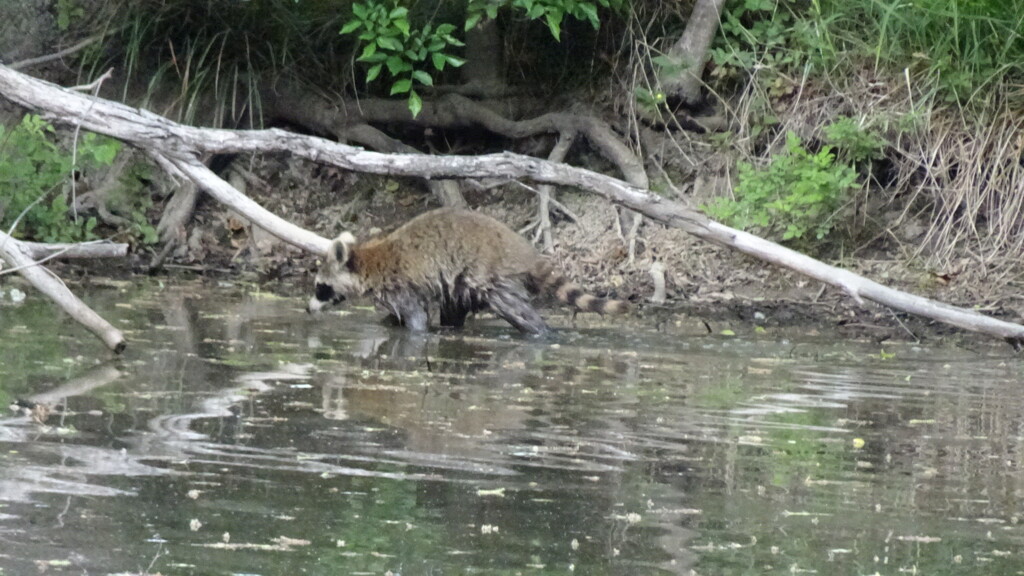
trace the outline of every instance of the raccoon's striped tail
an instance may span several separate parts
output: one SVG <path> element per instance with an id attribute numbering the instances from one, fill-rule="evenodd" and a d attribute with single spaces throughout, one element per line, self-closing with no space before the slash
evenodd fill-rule
<path id="1" fill-rule="evenodd" d="M 559 300 L 575 307 L 578 311 L 595 312 L 602 314 L 623 314 L 629 311 L 630 307 L 628 302 L 622 300 L 608 299 L 595 296 L 586 292 L 580 285 L 570 281 L 564 276 L 554 271 L 549 264 L 541 267 L 537 276 L 539 292 L 551 293 Z"/>

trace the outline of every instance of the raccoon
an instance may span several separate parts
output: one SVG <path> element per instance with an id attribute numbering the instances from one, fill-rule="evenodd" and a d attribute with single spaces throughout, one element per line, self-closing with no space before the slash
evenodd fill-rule
<path id="1" fill-rule="evenodd" d="M 624 301 L 599 298 L 585 293 L 581 287 L 567 280 L 521 236 L 491 217 L 465 209 L 441 208 L 420 215 L 389 234 L 359 244 L 351 233 L 345 232 L 333 241 L 315 280 L 315 293 L 307 308 L 310 313 L 357 296 L 372 295 L 378 308 L 388 312 L 394 321 L 414 331 L 428 329 L 431 303 L 439 304 L 441 326 L 462 327 L 468 314 L 488 309 L 523 333 L 544 334 L 550 329 L 530 303 L 531 297 L 548 292 L 579 310 L 603 313 L 625 313 L 629 307 Z"/>

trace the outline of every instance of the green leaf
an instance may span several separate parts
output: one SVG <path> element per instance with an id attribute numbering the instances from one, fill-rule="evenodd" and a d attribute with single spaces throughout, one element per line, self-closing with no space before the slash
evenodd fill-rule
<path id="1" fill-rule="evenodd" d="M 467 19 L 465 23 L 464 30 L 468 31 L 474 28 L 481 19 L 482 13 L 475 13 L 470 15 Z"/>
<path id="2" fill-rule="evenodd" d="M 358 18 L 365 21 L 367 19 L 368 11 L 366 6 L 362 4 L 356 3 L 352 5 L 353 14 Z"/>
<path id="3" fill-rule="evenodd" d="M 454 67 L 460 67 L 465 64 L 465 60 L 454 56 L 448 55 L 444 55 L 446 60 L 447 60 L 448 64 Z"/>
<path id="4" fill-rule="evenodd" d="M 431 55 L 434 67 L 439 71 L 443 71 L 444 70 L 447 59 L 445 54 L 439 52 L 435 52 Z"/>
<path id="5" fill-rule="evenodd" d="M 399 56 L 395 55 L 390 57 L 386 60 L 386 64 L 390 73 L 395 77 L 403 71 L 403 65 L 406 62 Z"/>
<path id="6" fill-rule="evenodd" d="M 402 43 L 398 39 L 391 37 L 381 36 L 376 39 L 376 44 L 385 49 L 395 51 L 401 51 L 403 48 Z"/>
<path id="7" fill-rule="evenodd" d="M 556 40 L 560 41 L 560 27 L 563 17 L 563 12 L 555 10 L 551 10 L 547 12 L 546 19 L 549 29 Z"/>
<path id="8" fill-rule="evenodd" d="M 390 91 L 390 95 L 393 95 L 408 92 L 410 91 L 412 84 L 412 79 L 406 78 L 397 81 L 393 84 Z"/>
<path id="9" fill-rule="evenodd" d="M 341 35 L 349 34 L 364 24 L 361 20 L 357 20 L 353 19 L 346 23 L 342 28 L 340 32 Z"/>
<path id="10" fill-rule="evenodd" d="M 412 71 L 412 78 L 416 80 L 422 84 L 428 86 L 433 86 L 433 80 L 430 74 L 426 72 L 420 70 Z"/>
<path id="11" fill-rule="evenodd" d="M 408 20 L 404 19 L 400 19 L 393 22 L 393 26 L 401 31 L 405 37 L 410 37 L 410 26 Z"/>
<path id="12" fill-rule="evenodd" d="M 415 90 L 411 90 L 409 94 L 408 103 L 409 110 L 411 111 L 413 118 L 416 118 L 422 109 L 422 101 L 420 97 Z"/>
<path id="13" fill-rule="evenodd" d="M 584 19 L 590 22 L 595 30 L 599 29 L 600 23 L 598 16 L 597 9 L 594 5 L 586 2 L 585 2 L 578 5 L 577 9 L 578 13 L 584 15 Z"/>
<path id="14" fill-rule="evenodd" d="M 389 17 L 392 21 L 406 18 L 408 14 L 408 9 L 400 6 L 395 8 L 390 12 Z"/>
<path id="15" fill-rule="evenodd" d="M 358 60 L 362 61 L 366 61 L 376 53 L 377 47 L 377 43 L 370 43 L 365 46 L 363 51 Z"/>
<path id="16" fill-rule="evenodd" d="M 376 79 L 379 75 L 382 70 L 383 64 L 379 63 L 370 68 L 367 72 L 366 78 L 366 82 L 369 83 Z"/>

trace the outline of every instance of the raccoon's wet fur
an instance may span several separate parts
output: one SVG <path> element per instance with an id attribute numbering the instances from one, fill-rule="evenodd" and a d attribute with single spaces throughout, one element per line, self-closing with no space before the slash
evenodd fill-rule
<path id="1" fill-rule="evenodd" d="M 351 233 L 344 233 L 334 240 L 316 277 L 315 293 L 307 309 L 312 312 L 353 297 L 372 295 L 378 307 L 390 313 L 394 320 L 412 330 L 422 331 L 428 328 L 431 302 L 439 303 L 441 326 L 462 327 L 468 314 L 488 309 L 524 333 L 539 334 L 548 331 L 548 325 L 530 303 L 531 296 L 547 292 L 582 311 L 605 313 L 622 313 L 628 310 L 627 302 L 599 298 L 586 293 L 555 270 L 549 261 L 538 253 L 529 242 L 495 219 L 469 210 L 442 208 L 425 213 L 411 220 L 390 234 L 359 243 Z"/>

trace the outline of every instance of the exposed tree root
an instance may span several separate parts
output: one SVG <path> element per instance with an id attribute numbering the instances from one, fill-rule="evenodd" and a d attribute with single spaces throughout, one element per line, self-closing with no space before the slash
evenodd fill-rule
<path id="1" fill-rule="evenodd" d="M 415 154 L 420 153 L 417 149 L 389 136 L 383 132 L 367 124 L 358 124 L 338 130 L 334 135 L 342 142 L 350 142 L 360 145 L 364 145 L 381 152 Z M 457 181 L 451 180 L 427 180 L 427 186 L 442 205 L 453 207 L 463 207 L 467 206 Z"/>
<path id="2" fill-rule="evenodd" d="M 573 187 L 598 194 L 608 200 L 706 240 L 795 271 L 843 290 L 859 303 L 870 301 L 966 329 L 1001 337 L 1019 351 L 1024 345 L 1024 326 L 898 291 L 753 235 L 724 226 L 691 209 L 623 181 L 583 169 L 509 153 L 469 157 L 380 154 L 317 138 L 279 130 L 241 131 L 196 128 L 179 125 L 157 115 L 98 98 L 84 96 L 26 76 L 0 65 L 0 93 L 15 102 L 43 113 L 52 121 L 77 123 L 86 128 L 165 155 L 171 164 L 222 202 L 281 239 L 306 250 L 325 254 L 330 241 L 272 214 L 216 176 L 197 159 L 202 153 L 224 153 L 286 151 L 310 160 L 360 172 L 433 178 L 513 178 Z"/>
<path id="3" fill-rule="evenodd" d="M 118 188 L 121 176 L 133 155 L 127 150 L 123 150 L 106 172 L 101 183 L 90 191 L 77 195 L 74 201 L 74 210 L 78 213 L 95 210 L 100 220 L 109 226 L 117 228 L 130 225 L 131 221 L 126 218 L 114 214 L 110 211 L 107 203 L 109 194 Z"/>
<path id="4" fill-rule="evenodd" d="M 551 202 L 554 191 L 552 185 L 544 184 L 538 187 L 539 202 L 537 232 L 533 242 L 542 241 L 542 248 L 544 252 L 550 252 L 553 247 L 550 213 Z M 548 157 L 548 161 L 562 163 L 565 158 L 575 139 L 575 133 L 561 133 L 557 142 Z"/>
<path id="5" fill-rule="evenodd" d="M 547 113 L 530 119 L 512 120 L 497 110 L 514 108 L 515 101 L 476 101 L 451 92 L 434 100 L 424 101 L 422 110 L 416 118 L 412 118 L 403 100 L 370 99 L 329 101 L 307 90 L 290 86 L 281 86 L 262 97 L 266 115 L 272 115 L 320 131 L 326 131 L 340 137 L 354 126 L 399 123 L 430 129 L 452 129 L 481 128 L 510 139 L 522 139 L 545 134 L 572 134 L 581 136 L 617 168 L 628 183 L 640 189 L 647 189 L 649 181 L 642 161 L 603 120 L 587 114 L 564 112 Z M 631 263 L 635 255 L 636 239 L 641 220 L 641 215 L 627 211 L 621 215 L 617 229 L 628 248 Z M 363 141 L 379 151 L 402 152 L 406 150 L 390 149 L 378 139 Z"/>
<path id="6" fill-rule="evenodd" d="M 696 0 L 690 18 L 682 35 L 669 49 L 668 56 L 678 62 L 682 68 L 674 77 L 662 79 L 662 85 L 670 100 L 676 101 L 689 105 L 695 105 L 701 101 L 702 74 L 710 45 L 717 32 L 725 0 Z"/>

